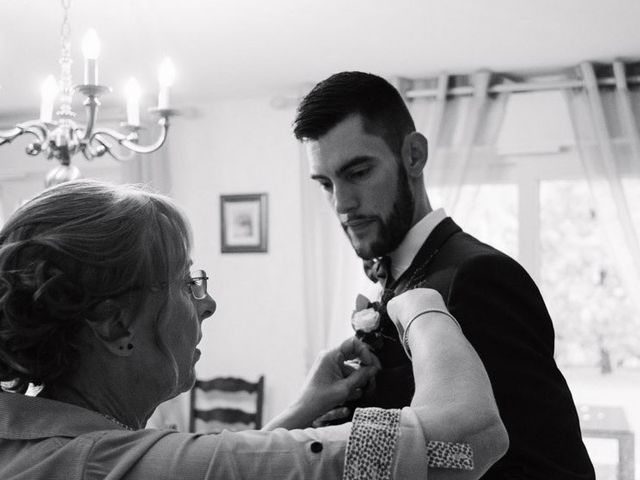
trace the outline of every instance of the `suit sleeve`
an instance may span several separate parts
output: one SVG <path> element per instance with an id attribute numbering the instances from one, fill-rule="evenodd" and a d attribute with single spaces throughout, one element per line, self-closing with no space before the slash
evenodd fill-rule
<path id="1" fill-rule="evenodd" d="M 567 444 L 567 438 L 579 438 L 576 415 L 570 392 L 553 359 L 554 341 L 553 325 L 538 288 L 523 268 L 511 258 L 503 255 L 483 254 L 472 258 L 459 267 L 451 283 L 446 301 L 451 312 L 458 320 L 465 335 L 480 356 L 488 373 L 501 416 L 510 437 L 510 454 L 501 460 L 503 468 L 511 468 L 516 464 L 506 465 L 524 457 L 533 458 L 541 465 L 554 462 L 553 457 L 573 446 Z"/>

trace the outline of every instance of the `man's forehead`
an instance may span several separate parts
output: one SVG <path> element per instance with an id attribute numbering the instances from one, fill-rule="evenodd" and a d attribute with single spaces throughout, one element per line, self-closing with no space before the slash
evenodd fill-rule
<path id="1" fill-rule="evenodd" d="M 357 141 L 344 143 L 345 144 L 326 143 L 320 140 L 306 142 L 305 147 L 311 175 L 325 175 L 336 173 L 351 162 L 352 160 L 363 156 L 364 152 L 371 151 L 371 149 L 362 148 Z"/>
<path id="2" fill-rule="evenodd" d="M 305 140 L 304 145 L 312 172 L 316 170 L 337 170 L 355 158 L 362 157 L 376 157 L 385 156 L 391 153 L 388 148 L 384 139 L 374 134 L 368 133 L 362 128 L 362 120 L 358 117 L 349 117 L 328 132 L 317 140 Z"/>

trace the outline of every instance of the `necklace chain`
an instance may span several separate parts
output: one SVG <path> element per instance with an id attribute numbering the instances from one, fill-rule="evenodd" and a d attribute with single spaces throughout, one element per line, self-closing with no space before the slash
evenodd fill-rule
<path id="1" fill-rule="evenodd" d="M 121 422 L 115 418 L 107 414 L 100 413 L 100 415 L 114 423 L 125 429 L 129 431 L 133 431 L 137 430 L 132 427 Z"/>

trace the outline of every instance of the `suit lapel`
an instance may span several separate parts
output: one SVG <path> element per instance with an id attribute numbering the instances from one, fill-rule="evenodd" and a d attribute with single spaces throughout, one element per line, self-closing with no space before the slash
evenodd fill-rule
<path id="1" fill-rule="evenodd" d="M 446 217 L 443 221 L 439 223 L 425 241 L 413 260 L 408 269 L 390 286 L 397 294 L 408 289 L 411 278 L 418 269 L 424 269 L 437 254 L 442 245 L 454 234 L 463 230 L 455 223 L 451 217 Z"/>

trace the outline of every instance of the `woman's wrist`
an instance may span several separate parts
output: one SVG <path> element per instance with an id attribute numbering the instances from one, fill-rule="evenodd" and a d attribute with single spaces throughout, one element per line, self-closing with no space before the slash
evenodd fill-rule
<path id="1" fill-rule="evenodd" d="M 409 359 L 412 359 L 410 341 L 410 331 L 412 326 L 416 323 L 434 321 L 440 321 L 444 320 L 453 322 L 457 327 L 461 329 L 460 325 L 453 315 L 452 315 L 445 309 L 436 308 L 432 309 L 427 309 L 414 315 L 411 319 L 403 324 L 401 343 Z M 414 328 L 414 331 L 419 329 Z"/>
<path id="2" fill-rule="evenodd" d="M 305 406 L 301 400 L 297 400 L 263 427 L 263 430 L 272 430 L 278 428 L 293 429 L 297 429 L 309 427 L 315 418 L 308 408 L 308 406 Z"/>
<path id="3" fill-rule="evenodd" d="M 272 430 L 276 428 L 295 429 L 301 429 L 311 427 L 315 420 L 329 411 L 335 405 L 323 407 L 320 404 L 324 402 L 317 401 L 321 394 L 315 396 L 311 395 L 303 395 L 288 407 L 265 426 L 262 430 Z"/>

